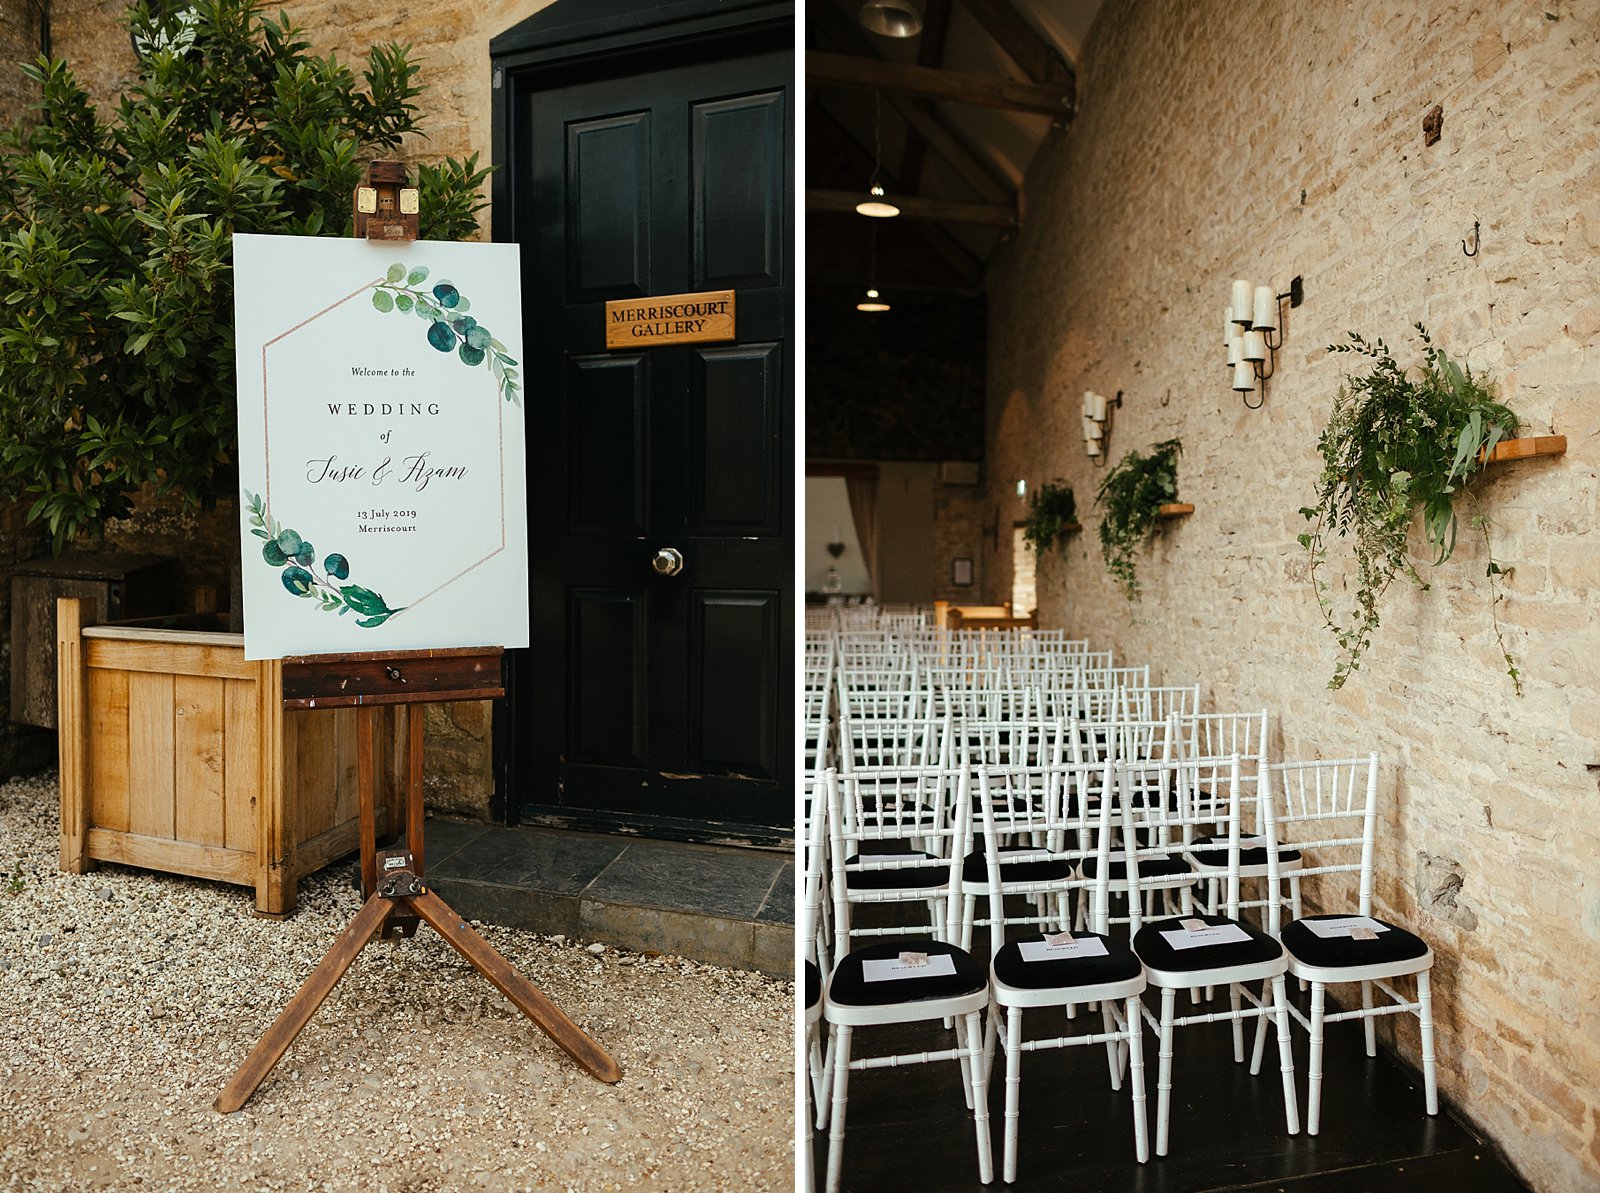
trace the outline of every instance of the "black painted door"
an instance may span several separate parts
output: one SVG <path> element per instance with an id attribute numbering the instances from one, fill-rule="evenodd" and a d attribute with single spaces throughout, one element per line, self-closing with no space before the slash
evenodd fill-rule
<path id="1" fill-rule="evenodd" d="M 529 391 L 529 482 L 533 649 L 513 666 L 512 745 L 522 818 L 716 839 L 780 840 L 792 834 L 793 496 L 791 53 L 781 42 L 762 50 L 745 42 L 676 47 L 667 64 L 530 91 L 518 122 L 516 222 L 524 253 Z M 603 337 L 606 300 L 719 290 L 736 292 L 736 341 L 607 351 Z M 681 555 L 681 571 L 665 576 L 653 564 L 668 549 Z"/>

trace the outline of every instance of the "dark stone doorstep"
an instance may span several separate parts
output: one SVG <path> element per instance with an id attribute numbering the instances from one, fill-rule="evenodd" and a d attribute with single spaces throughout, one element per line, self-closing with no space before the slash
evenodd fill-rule
<path id="1" fill-rule="evenodd" d="M 660 841 L 635 840 L 627 842 L 627 847 L 583 893 L 592 900 L 701 913 L 754 921 L 762 908 L 777 877 L 789 862 L 783 854 Z"/>
<path id="2" fill-rule="evenodd" d="M 537 828 L 506 828 L 432 818 L 427 822 L 427 878 L 462 917 L 637 950 L 669 953 L 712 964 L 760 971 L 787 978 L 793 973 L 793 862 L 784 854 Z"/>

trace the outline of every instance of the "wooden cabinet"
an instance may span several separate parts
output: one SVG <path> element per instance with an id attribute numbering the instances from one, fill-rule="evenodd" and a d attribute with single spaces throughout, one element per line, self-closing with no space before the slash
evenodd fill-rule
<path id="1" fill-rule="evenodd" d="M 59 600 L 57 634 L 62 868 L 78 874 L 107 861 L 255 887 L 257 914 L 282 917 L 294 910 L 297 879 L 358 847 L 356 709 L 284 711 L 281 661 L 246 661 L 240 634 L 93 624 L 95 606 L 87 599 Z M 406 706 L 380 709 L 378 749 L 378 829 L 398 824 Z"/>

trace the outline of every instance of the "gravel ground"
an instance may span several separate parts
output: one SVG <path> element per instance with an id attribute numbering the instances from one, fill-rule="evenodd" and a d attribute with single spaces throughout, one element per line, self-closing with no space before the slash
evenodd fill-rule
<path id="1" fill-rule="evenodd" d="M 58 792 L 52 775 L 11 781 L 0 792 L 0 1190 L 171 1189 L 351 1190 L 426 1193 L 463 1189 L 787 1190 L 793 1188 L 793 986 L 672 957 L 641 955 L 486 925 L 480 933 L 618 1060 L 624 1080 L 610 1087 L 589 1078 L 424 924 L 412 941 L 370 944 L 243 1110 L 226 1116 L 211 1109 L 214 1097 L 360 905 L 346 866 L 334 866 L 300 884 L 300 911 L 284 924 L 252 918 L 250 894 L 241 888 L 109 866 L 78 877 L 58 871 Z"/>

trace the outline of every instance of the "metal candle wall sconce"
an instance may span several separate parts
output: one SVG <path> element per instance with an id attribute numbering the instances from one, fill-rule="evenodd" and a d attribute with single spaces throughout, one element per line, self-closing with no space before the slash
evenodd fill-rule
<path id="1" fill-rule="evenodd" d="M 1106 448 L 1110 426 L 1110 411 L 1114 408 L 1120 408 L 1123 402 L 1123 391 L 1118 391 L 1114 399 L 1109 399 L 1092 391 L 1085 391 L 1082 406 L 1082 425 L 1087 454 L 1095 466 L 1103 466 L 1106 456 Z"/>
<path id="2" fill-rule="evenodd" d="M 1232 282 L 1231 300 L 1225 311 L 1225 331 L 1228 365 L 1233 370 L 1232 390 L 1241 394 L 1245 407 L 1254 410 L 1264 405 L 1267 379 L 1274 374 L 1276 350 L 1281 346 L 1283 332 L 1282 303 L 1287 298 L 1292 309 L 1303 303 L 1303 279 L 1295 275 L 1287 292 L 1275 294 L 1271 286 L 1252 286 L 1243 278 Z M 1257 403 L 1249 402 L 1248 395 L 1259 390 Z"/>

